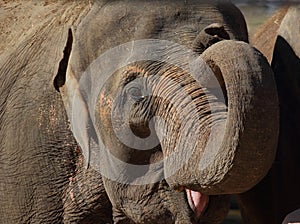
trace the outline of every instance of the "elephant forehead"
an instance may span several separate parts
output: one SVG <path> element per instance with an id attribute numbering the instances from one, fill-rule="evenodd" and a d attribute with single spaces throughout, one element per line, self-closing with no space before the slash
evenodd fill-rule
<path id="1" fill-rule="evenodd" d="M 200 1 L 176 1 L 167 0 L 165 1 L 112 1 L 105 4 L 101 1 L 96 3 L 92 8 L 89 13 L 80 24 L 75 34 L 75 43 L 71 57 L 71 61 L 72 67 L 78 67 L 79 71 L 83 71 L 98 57 L 112 48 L 131 41 L 145 39 L 158 39 L 171 41 L 191 48 L 193 42 L 198 33 L 206 26 L 213 22 L 218 22 L 223 23 L 225 18 L 236 17 L 237 11 L 231 10 L 218 10 L 219 5 L 211 4 L 205 4 Z M 223 16 L 226 14 L 233 16 Z M 227 27 L 230 31 L 232 29 Z"/>
<path id="2" fill-rule="evenodd" d="M 207 14 L 209 9 L 212 10 L 213 5 L 205 5 L 196 1 L 189 1 L 189 3 L 185 3 L 182 1 L 169 1 L 114 1 L 99 7 L 93 7 L 90 13 L 83 22 L 81 28 L 85 29 L 88 24 L 90 29 L 95 28 L 105 32 L 107 37 L 116 39 L 117 41 L 121 43 L 125 40 L 130 41 L 132 37 L 139 38 L 159 37 L 158 33 L 169 31 L 168 28 L 179 27 L 184 25 L 194 29 L 198 29 L 199 23 L 204 17 L 209 18 Z M 214 17 L 221 17 L 214 11 Z M 115 35 L 107 35 L 109 32 Z M 98 32 L 102 38 L 103 37 L 101 33 Z M 97 27 L 93 26 L 97 23 Z M 127 35 L 122 37 L 125 33 Z"/>

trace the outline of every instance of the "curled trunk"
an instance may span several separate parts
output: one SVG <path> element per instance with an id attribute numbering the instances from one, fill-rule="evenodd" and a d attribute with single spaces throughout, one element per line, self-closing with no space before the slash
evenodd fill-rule
<path id="1" fill-rule="evenodd" d="M 253 186 L 265 176 L 271 165 L 274 158 L 278 133 L 278 102 L 276 89 L 272 71 L 266 59 L 256 50 L 246 43 L 228 40 L 217 43 L 207 49 L 201 56 L 217 77 L 220 87 L 205 90 L 206 99 L 202 103 L 197 101 L 202 96 L 192 96 L 192 102 L 196 110 L 192 111 L 186 106 L 182 107 L 176 106 L 177 114 L 181 115 L 180 123 L 171 128 L 167 128 L 167 132 L 174 131 L 173 133 L 167 133 L 167 136 L 177 136 L 171 140 L 163 140 L 162 146 L 164 153 L 168 156 L 173 149 L 177 150 L 176 158 L 170 155 L 165 161 L 165 175 L 169 184 L 174 187 L 183 186 L 209 194 L 239 193 L 245 191 Z M 221 97 L 217 94 L 221 91 L 224 95 L 224 101 L 217 102 Z M 168 113 L 165 120 L 172 120 L 172 113 Z M 163 139 L 162 132 L 158 131 L 159 138 Z M 162 129 L 158 123 L 157 130 Z M 194 94 L 197 88 L 190 92 Z M 177 168 L 180 163 L 182 167 Z M 211 95 L 215 95 L 214 100 Z"/>

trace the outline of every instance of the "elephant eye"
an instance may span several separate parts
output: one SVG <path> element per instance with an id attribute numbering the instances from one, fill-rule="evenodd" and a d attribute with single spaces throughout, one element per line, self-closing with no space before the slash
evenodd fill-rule
<path id="1" fill-rule="evenodd" d="M 145 98 L 145 97 L 142 92 L 141 88 L 139 86 L 135 86 L 131 85 L 132 86 L 128 86 L 127 90 L 127 94 L 134 100 L 137 102 L 140 101 Z"/>

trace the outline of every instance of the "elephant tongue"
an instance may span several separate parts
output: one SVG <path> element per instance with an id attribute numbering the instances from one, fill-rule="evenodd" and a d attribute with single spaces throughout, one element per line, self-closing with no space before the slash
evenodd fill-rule
<path id="1" fill-rule="evenodd" d="M 185 189 L 187 194 L 188 202 L 191 208 L 194 212 L 196 216 L 196 218 L 199 218 L 204 211 L 207 205 L 209 200 L 209 196 L 207 195 L 201 194 L 200 192 L 189 190 L 191 189 Z"/>

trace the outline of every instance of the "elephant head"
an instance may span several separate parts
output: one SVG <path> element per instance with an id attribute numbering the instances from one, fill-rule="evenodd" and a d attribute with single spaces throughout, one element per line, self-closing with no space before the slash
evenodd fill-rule
<path id="1" fill-rule="evenodd" d="M 244 19 L 239 10 L 231 4 L 206 4 L 193 1 L 187 4 L 179 1 L 151 2 L 114 1 L 108 4 L 98 1 L 76 30 L 70 31 L 65 51 L 54 84 L 61 93 L 75 136 L 81 147 L 88 166 L 99 171 L 104 177 L 105 188 L 113 205 L 115 223 L 154 223 L 158 221 L 168 223 L 188 223 L 195 221 L 202 223 L 220 223 L 228 208 L 228 196 L 213 196 L 243 192 L 252 187 L 265 175 L 273 161 L 278 132 L 278 110 L 276 89 L 271 69 L 265 58 L 256 50 L 247 43 L 247 31 Z M 217 211 L 215 216 L 210 220 L 213 209 Z M 217 202 L 221 197 L 223 205 L 219 206 Z"/>

